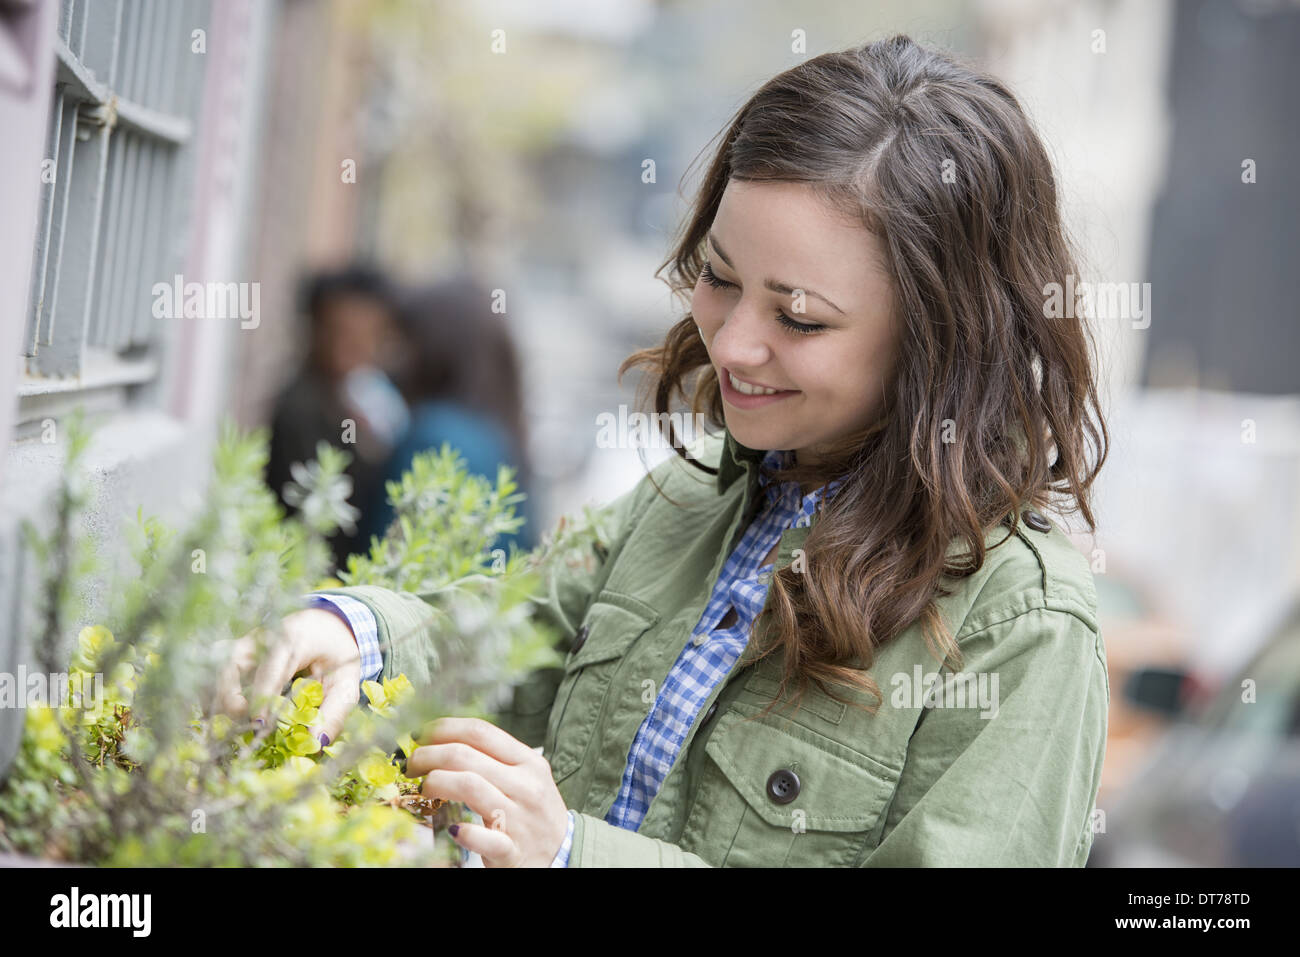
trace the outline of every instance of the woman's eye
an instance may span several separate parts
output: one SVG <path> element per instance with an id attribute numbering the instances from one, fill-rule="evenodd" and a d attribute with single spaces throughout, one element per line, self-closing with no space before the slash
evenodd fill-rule
<path id="1" fill-rule="evenodd" d="M 787 315 L 783 311 L 778 310 L 776 315 L 779 322 L 787 328 L 796 333 L 805 335 L 813 333 L 826 328 L 825 326 L 812 324 L 806 324 L 798 322 Z"/>
<path id="2" fill-rule="evenodd" d="M 702 279 L 715 288 L 732 287 L 733 283 L 721 279 L 714 273 L 709 262 L 705 261 L 702 267 L 701 274 Z"/>
<path id="3" fill-rule="evenodd" d="M 777 320 L 790 331 L 802 335 L 812 334 L 827 327 L 821 325 L 801 323 L 793 319 L 779 309 L 776 313 Z M 705 261 L 702 266 L 700 275 L 703 280 L 715 288 L 735 287 L 734 283 L 723 280 L 714 273 L 708 261 Z"/>

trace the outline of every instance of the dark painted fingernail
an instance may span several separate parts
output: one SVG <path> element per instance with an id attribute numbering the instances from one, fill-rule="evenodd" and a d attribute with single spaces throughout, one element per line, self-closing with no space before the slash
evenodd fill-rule
<path id="1" fill-rule="evenodd" d="M 318 737 L 323 747 L 324 746 L 328 746 L 330 743 L 330 738 L 328 734 L 323 732 L 318 735 Z"/>
<path id="2" fill-rule="evenodd" d="M 453 837 L 457 835 L 460 825 L 458 824 L 454 824 L 449 826 L 448 831 Z"/>

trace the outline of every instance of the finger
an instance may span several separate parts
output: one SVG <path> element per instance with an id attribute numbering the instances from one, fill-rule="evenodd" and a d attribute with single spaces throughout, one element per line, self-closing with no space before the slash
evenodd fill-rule
<path id="1" fill-rule="evenodd" d="M 493 757 L 463 742 L 450 742 L 445 744 L 420 746 L 408 758 L 406 766 L 406 777 L 417 778 L 436 770 L 472 772 L 480 776 L 504 795 L 512 799 L 523 791 L 523 779 L 518 767 L 504 764 Z"/>
<path id="2" fill-rule="evenodd" d="M 521 856 L 516 844 L 504 830 L 499 830 L 472 823 L 459 823 L 451 826 L 456 828 L 455 834 L 448 831 L 453 840 L 461 847 L 473 853 L 478 853 L 483 859 L 485 867 L 505 867 L 516 866 Z"/>
<path id="3" fill-rule="evenodd" d="M 246 717 L 249 705 L 242 692 L 242 677 L 244 672 L 251 668 L 255 643 L 251 636 L 246 635 L 231 644 L 231 653 L 229 658 L 220 670 L 214 691 L 212 711 L 225 713 L 233 717 Z"/>
<path id="4" fill-rule="evenodd" d="M 224 713 L 233 717 L 243 717 L 247 715 L 247 702 L 240 690 L 240 673 L 236 666 L 231 664 L 224 667 L 219 674 L 214 690 L 211 708 L 212 713 Z"/>
<path id="5" fill-rule="evenodd" d="M 234 719 L 246 720 L 249 715 L 249 708 L 247 700 L 240 691 L 235 690 L 225 694 L 218 705 L 214 708 L 214 712 L 223 713 Z"/>
<path id="6" fill-rule="evenodd" d="M 454 771 L 435 769 L 427 774 L 420 792 L 427 798 L 459 802 L 465 805 L 495 827 L 507 827 L 507 809 L 515 807 L 501 791 L 477 773 L 470 771 Z"/>
<path id="7" fill-rule="evenodd" d="M 360 667 L 359 660 L 345 662 L 337 667 L 326 670 L 319 660 L 312 665 L 313 676 L 321 679 L 324 696 L 319 710 L 318 725 L 310 729 L 313 735 L 325 734 L 324 744 L 337 740 L 348 713 L 358 704 L 360 696 Z"/>
<path id="8" fill-rule="evenodd" d="M 295 644 L 290 637 L 286 636 L 274 643 L 258 668 L 255 675 L 249 701 L 257 711 L 257 717 L 265 719 L 268 715 L 271 699 L 282 692 L 284 688 L 300 667 L 295 659 Z"/>
<path id="9" fill-rule="evenodd" d="M 535 751 L 492 723 L 479 718 L 459 717 L 444 717 L 427 725 L 422 732 L 420 743 L 441 744 L 453 742 L 462 742 L 509 765 L 532 763 L 538 756 Z"/>

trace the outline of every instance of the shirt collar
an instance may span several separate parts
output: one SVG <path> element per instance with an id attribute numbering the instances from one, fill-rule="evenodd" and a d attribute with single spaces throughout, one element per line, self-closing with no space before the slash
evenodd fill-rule
<path id="1" fill-rule="evenodd" d="M 756 450 L 740 444 L 727 429 L 723 450 L 719 461 L 717 479 L 718 490 L 721 495 L 739 476 L 744 475 L 748 478 L 757 476 L 760 487 L 767 488 L 759 472 L 759 463 L 765 463 L 772 467 L 783 462 L 788 453 L 784 450 Z M 815 503 L 832 494 L 845 480 L 842 476 L 802 498 L 805 505 L 810 498 Z"/>

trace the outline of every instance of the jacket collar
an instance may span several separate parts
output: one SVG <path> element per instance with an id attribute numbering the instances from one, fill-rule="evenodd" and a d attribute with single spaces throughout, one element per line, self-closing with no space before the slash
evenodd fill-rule
<path id="1" fill-rule="evenodd" d="M 762 450 L 757 450 L 741 445 L 727 429 L 725 433 L 725 441 L 718 465 L 717 486 L 719 494 L 724 493 L 737 478 L 747 474 L 756 474 L 758 466 L 766 453 Z"/>

